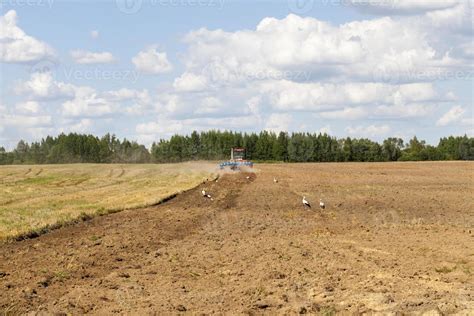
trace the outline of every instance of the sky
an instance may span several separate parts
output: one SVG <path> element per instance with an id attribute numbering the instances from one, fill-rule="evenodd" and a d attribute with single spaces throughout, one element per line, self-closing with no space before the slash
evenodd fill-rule
<path id="1" fill-rule="evenodd" d="M 72 132 L 91 133 L 99 136 L 110 133 L 147 145 L 172 135 L 212 129 L 257 132 L 261 130 L 319 132 L 339 137 L 363 137 L 379 141 L 392 136 L 408 140 L 415 135 L 431 144 L 437 144 L 441 136 L 474 134 L 473 87 L 474 73 L 473 0 L 435 0 L 260 0 L 250 1 L 228 0 L 104 0 L 100 1 L 56 0 L 0 0 L 0 146 L 13 150 L 19 140 L 37 141 L 46 136 Z"/>

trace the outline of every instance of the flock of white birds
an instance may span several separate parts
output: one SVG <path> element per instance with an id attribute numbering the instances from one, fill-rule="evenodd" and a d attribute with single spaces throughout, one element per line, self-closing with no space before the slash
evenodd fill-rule
<path id="1" fill-rule="evenodd" d="M 311 204 L 310 203 L 306 198 L 307 197 L 303 196 L 302 202 L 305 208 L 311 208 Z M 213 199 L 210 194 L 203 189 L 201 192 L 202 196 L 211 200 L 213 200 Z M 324 210 L 325 208 L 325 204 L 321 198 L 319 203 L 320 209 Z M 275 184 L 279 182 L 278 181 L 274 176 L 273 181 Z M 250 180 L 250 176 L 246 176 L 246 180 Z M 217 178 L 214 182 L 218 182 Z"/>

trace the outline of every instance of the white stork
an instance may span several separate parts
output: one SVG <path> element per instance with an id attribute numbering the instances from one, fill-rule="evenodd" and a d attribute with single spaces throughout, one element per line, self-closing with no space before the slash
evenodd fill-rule
<path id="1" fill-rule="evenodd" d="M 246 176 L 246 179 L 249 180 L 250 178 L 250 176 Z"/>
<path id="2" fill-rule="evenodd" d="M 209 194 L 203 189 L 201 192 L 203 197 L 205 197 L 211 199 L 212 199 L 210 194 Z"/>
<path id="3" fill-rule="evenodd" d="M 278 183 L 278 180 L 274 177 L 273 181 L 274 183 Z"/>
<path id="4" fill-rule="evenodd" d="M 302 202 L 305 207 L 311 208 L 311 207 L 310 203 L 306 200 L 305 196 L 303 196 Z"/>
<path id="5" fill-rule="evenodd" d="M 325 208 L 325 204 L 322 200 L 321 198 L 319 204 L 319 205 L 322 210 L 326 209 Z"/>

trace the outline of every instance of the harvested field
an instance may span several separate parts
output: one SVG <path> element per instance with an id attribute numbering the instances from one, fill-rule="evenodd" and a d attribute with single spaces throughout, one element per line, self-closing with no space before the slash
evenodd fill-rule
<path id="1" fill-rule="evenodd" d="M 135 165 L 113 164 L 80 164 L 58 165 L 0 166 L 0 241 L 5 238 L 26 234 L 36 234 L 48 226 L 66 223 L 81 216 L 99 213 L 105 214 L 129 208 L 137 208 L 151 205 L 170 195 L 196 186 L 212 174 L 215 168 L 214 164 L 183 163 L 162 165 L 150 164 Z"/>
<path id="2" fill-rule="evenodd" d="M 307 313 L 329 315 L 336 312 L 385 314 L 395 312 L 436 315 L 457 313 L 471 316 L 474 311 L 474 164 L 466 162 L 424 163 L 375 163 L 281 164 L 256 165 L 255 173 L 232 173 L 223 175 L 218 182 L 207 182 L 161 205 L 102 216 L 31 239 L 0 244 L 0 309 L 6 313 L 49 312 L 108 314 L 114 313 L 139 314 L 212 313 L 283 314 Z M 305 209 L 300 201 L 303 195 L 314 205 L 311 210 Z M 212 195 L 212 200 L 201 197 L 202 188 Z M 319 197 L 326 203 L 326 210 L 319 210 Z"/>

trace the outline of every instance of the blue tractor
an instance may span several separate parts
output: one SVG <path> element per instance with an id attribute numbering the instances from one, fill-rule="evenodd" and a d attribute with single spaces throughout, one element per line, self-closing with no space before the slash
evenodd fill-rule
<path id="1" fill-rule="evenodd" d="M 228 167 L 232 170 L 238 170 L 242 167 L 248 167 L 253 168 L 253 162 L 249 161 L 246 160 L 245 152 L 246 154 L 245 148 L 239 147 L 235 147 L 231 148 L 231 159 L 228 161 L 223 162 L 219 164 L 221 170 L 227 167 Z"/>

